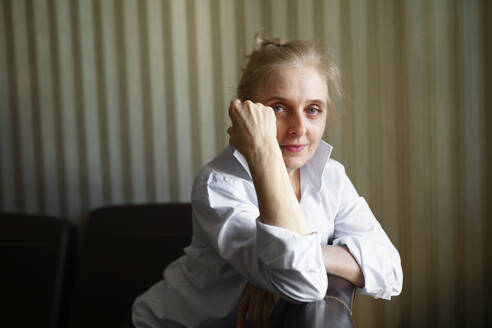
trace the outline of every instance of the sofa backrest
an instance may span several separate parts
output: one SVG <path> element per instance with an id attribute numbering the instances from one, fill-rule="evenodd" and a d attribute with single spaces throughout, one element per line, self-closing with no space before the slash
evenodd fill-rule
<path id="1" fill-rule="evenodd" d="M 20 214 L 0 213 L 0 268 L 1 322 L 2 327 L 36 327 L 57 328 L 66 327 L 69 300 L 73 285 L 73 272 L 75 267 L 76 251 L 76 234 L 75 227 L 70 221 L 62 219 L 42 216 Z"/>
<path id="2" fill-rule="evenodd" d="M 70 327 L 123 327 L 129 324 L 131 316 L 131 307 L 136 297 L 162 278 L 163 269 L 172 261 L 183 254 L 183 248 L 190 243 L 192 234 L 191 205 L 187 204 L 156 204 L 132 205 L 108 207 L 96 210 L 91 213 L 84 234 L 81 247 L 80 263 L 70 318 Z"/>

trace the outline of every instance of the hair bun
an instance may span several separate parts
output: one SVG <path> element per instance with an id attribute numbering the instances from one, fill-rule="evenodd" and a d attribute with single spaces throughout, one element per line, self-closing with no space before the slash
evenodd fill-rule
<path id="1" fill-rule="evenodd" d="M 262 38 L 258 33 L 255 38 L 255 50 L 259 50 L 263 47 L 266 47 L 271 45 L 274 46 L 278 47 L 282 47 L 284 44 L 280 38 Z"/>

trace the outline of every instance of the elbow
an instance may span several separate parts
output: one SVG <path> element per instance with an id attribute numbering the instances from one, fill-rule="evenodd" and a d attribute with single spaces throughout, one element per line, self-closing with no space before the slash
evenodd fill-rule
<path id="1" fill-rule="evenodd" d="M 386 274 L 380 275 L 376 274 L 370 275 L 369 282 L 368 284 L 366 278 L 366 285 L 361 290 L 362 294 L 367 294 L 375 298 L 379 298 L 389 300 L 394 296 L 397 296 L 401 294 L 403 283 L 403 275 L 401 265 L 398 264 L 393 266 Z"/>
<path id="2" fill-rule="evenodd" d="M 271 282 L 273 288 L 278 295 L 293 302 L 302 303 L 314 302 L 322 299 L 325 297 L 328 286 L 328 280 L 325 272 L 298 272 L 291 272 L 287 275 L 283 274 L 272 275 Z"/>
<path id="3" fill-rule="evenodd" d="M 401 265 L 399 263 L 393 270 L 393 275 L 392 273 L 393 278 L 393 282 L 391 285 L 391 295 L 389 296 L 397 296 L 401 293 L 403 285 L 403 274 Z"/>

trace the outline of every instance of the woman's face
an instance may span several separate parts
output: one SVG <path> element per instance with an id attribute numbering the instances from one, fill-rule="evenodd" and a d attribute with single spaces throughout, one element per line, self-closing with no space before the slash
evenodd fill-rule
<path id="1" fill-rule="evenodd" d="M 325 79 L 321 76 L 315 68 L 310 67 L 294 68 L 282 68 L 275 72 L 267 85 L 260 90 L 254 100 L 268 106 L 272 107 L 276 113 L 277 139 L 283 155 L 283 159 L 288 171 L 292 172 L 298 169 L 311 159 L 322 137 L 326 123 L 329 96 Z"/>

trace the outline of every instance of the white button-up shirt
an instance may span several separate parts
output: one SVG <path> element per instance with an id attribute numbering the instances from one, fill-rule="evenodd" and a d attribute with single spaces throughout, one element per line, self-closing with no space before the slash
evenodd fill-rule
<path id="1" fill-rule="evenodd" d="M 322 141 L 311 160 L 300 169 L 301 196 L 300 205 L 313 234 L 303 235 L 278 227 L 264 224 L 260 221 L 257 197 L 246 159 L 229 146 L 211 162 L 203 168 L 195 181 L 192 193 L 193 223 L 193 238 L 190 246 L 185 249 L 185 255 L 168 266 L 164 272 L 164 279 L 136 299 L 133 310 L 133 319 L 136 327 L 172 327 L 173 322 L 189 327 L 235 327 L 238 305 L 245 287 L 248 282 L 294 301 L 311 302 L 324 298 L 328 282 L 322 255 L 322 245 L 330 244 L 346 246 L 359 264 L 364 276 L 365 285 L 359 292 L 378 298 L 388 298 L 401 292 L 403 277 L 399 254 L 372 213 L 364 199 L 359 196 L 341 164 L 329 158 L 332 147 Z"/>

